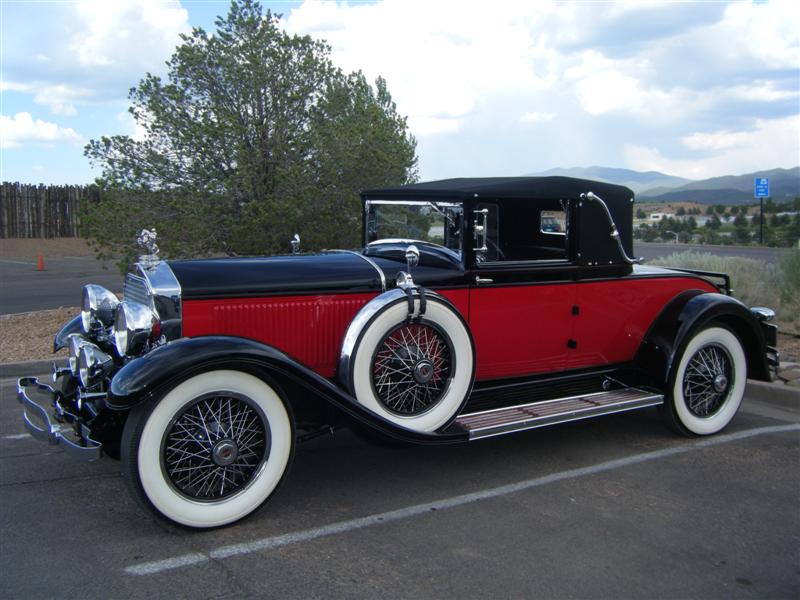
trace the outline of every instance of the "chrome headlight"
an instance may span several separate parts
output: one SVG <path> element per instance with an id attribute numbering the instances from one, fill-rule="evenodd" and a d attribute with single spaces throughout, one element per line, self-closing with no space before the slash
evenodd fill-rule
<path id="1" fill-rule="evenodd" d="M 91 343 L 79 334 L 72 334 L 68 336 L 69 358 L 68 360 L 69 368 L 72 374 L 77 377 L 79 374 L 79 365 L 78 365 L 81 348 L 85 345 Z"/>
<path id="2" fill-rule="evenodd" d="M 159 322 L 157 316 L 148 306 L 132 301 L 122 301 L 117 308 L 113 332 L 116 349 L 120 356 L 125 356 L 131 354 L 136 354 L 142 350 L 153 333 L 154 329 Z"/>
<path id="3" fill-rule="evenodd" d="M 88 388 L 95 384 L 104 375 L 110 372 L 113 367 L 113 360 L 111 356 L 101 350 L 95 345 L 88 342 L 81 346 L 78 359 L 78 377 L 82 386 Z"/>
<path id="4" fill-rule="evenodd" d="M 90 284 L 85 286 L 84 285 L 81 315 L 82 328 L 85 333 L 90 333 L 94 324 L 99 323 L 107 327 L 113 323 L 115 310 L 119 304 L 118 298 L 111 292 L 105 288 L 98 285 Z"/>

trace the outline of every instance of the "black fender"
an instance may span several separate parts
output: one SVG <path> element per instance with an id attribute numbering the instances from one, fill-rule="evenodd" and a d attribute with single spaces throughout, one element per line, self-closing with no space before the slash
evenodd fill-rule
<path id="1" fill-rule="evenodd" d="M 760 323 L 744 304 L 731 296 L 694 290 L 689 290 L 679 294 L 668 303 L 651 325 L 636 355 L 635 364 L 638 369 L 645 373 L 655 386 L 667 390 L 671 387 L 673 366 L 694 333 L 713 320 L 729 327 L 739 338 L 746 354 L 749 378 L 770 381 L 766 352 L 766 340 Z"/>
<path id="2" fill-rule="evenodd" d="M 202 336 L 194 338 L 186 338 L 163 345 L 143 356 L 130 361 L 114 375 L 106 401 L 110 410 L 126 411 L 144 402 L 156 401 L 161 390 L 193 375 L 212 369 L 228 368 L 250 372 L 258 376 L 266 376 L 277 381 L 288 381 L 305 390 L 312 396 L 327 403 L 348 417 L 396 440 L 418 444 L 435 444 L 460 442 L 468 440 L 466 432 L 421 433 L 393 424 L 363 407 L 345 391 L 277 349 L 254 340 L 230 336 Z"/>
<path id="3" fill-rule="evenodd" d="M 63 348 L 67 347 L 69 334 L 70 335 L 75 333 L 82 334 L 83 332 L 81 320 L 81 316 L 77 315 L 62 327 L 55 335 L 53 345 L 53 351 L 54 353 Z"/>

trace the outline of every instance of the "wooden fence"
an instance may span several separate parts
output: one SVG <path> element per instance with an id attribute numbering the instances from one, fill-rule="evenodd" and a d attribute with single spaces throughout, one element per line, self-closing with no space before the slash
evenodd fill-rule
<path id="1" fill-rule="evenodd" d="M 0 197 L 0 238 L 34 238 L 79 237 L 79 211 L 82 202 L 97 200 L 100 196 L 96 188 L 87 186 L 48 186 L 3 182 Z"/>

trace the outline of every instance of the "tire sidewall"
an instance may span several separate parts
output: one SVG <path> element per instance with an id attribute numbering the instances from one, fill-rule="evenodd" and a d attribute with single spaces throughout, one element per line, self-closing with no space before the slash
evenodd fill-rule
<path id="1" fill-rule="evenodd" d="M 747 368 L 746 357 L 741 343 L 737 336 L 728 328 L 716 325 L 712 325 L 701 329 L 694 334 L 684 348 L 674 373 L 671 391 L 671 411 L 681 428 L 693 435 L 704 436 L 719 432 L 732 420 L 740 406 L 745 391 Z M 696 416 L 688 408 L 683 392 L 684 375 L 689 362 L 699 349 L 713 343 L 722 346 L 727 352 L 731 359 L 734 380 L 721 407 L 713 414 L 707 417 Z"/>
<path id="2" fill-rule="evenodd" d="M 234 522 L 246 516 L 260 506 L 281 483 L 292 456 L 294 431 L 289 413 L 279 394 L 269 385 L 253 375 L 233 370 L 217 370 L 199 374 L 186 380 L 167 391 L 150 409 L 134 443 L 132 456 L 139 484 L 147 501 L 159 513 L 170 520 L 189 527 L 200 528 L 216 527 Z M 270 444 L 268 457 L 256 476 L 244 489 L 230 497 L 216 502 L 201 502 L 190 499 L 177 492 L 168 482 L 161 463 L 162 439 L 172 420 L 194 399 L 208 392 L 236 392 L 247 397 L 261 410 L 270 428 Z"/>
<path id="3" fill-rule="evenodd" d="M 432 408 L 421 414 L 410 416 L 399 415 L 388 410 L 378 398 L 372 384 L 373 355 L 378 345 L 391 330 L 406 320 L 408 315 L 408 303 L 404 298 L 386 306 L 369 321 L 357 342 L 352 361 L 351 378 L 353 393 L 359 403 L 392 423 L 420 432 L 432 432 L 447 424 L 456 416 L 466 400 L 471 389 L 474 370 L 474 351 L 469 333 L 460 316 L 451 308 L 437 299 L 428 297 L 426 311 L 421 320 L 421 324 L 432 323 L 443 331 L 450 339 L 455 368 L 443 397 Z"/>

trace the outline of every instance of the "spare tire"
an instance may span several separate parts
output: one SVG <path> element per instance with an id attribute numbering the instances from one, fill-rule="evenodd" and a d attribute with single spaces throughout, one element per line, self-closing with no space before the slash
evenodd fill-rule
<path id="1" fill-rule="evenodd" d="M 410 302 L 405 290 L 394 289 L 372 300 L 356 316 L 346 334 L 339 366 L 339 377 L 360 404 L 393 423 L 420 432 L 432 432 L 450 423 L 459 413 L 471 392 L 475 366 L 473 342 L 466 324 L 452 304 L 440 295 L 427 291 L 422 303 L 418 290 L 414 289 Z"/>

